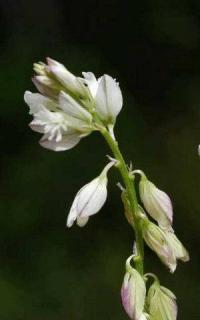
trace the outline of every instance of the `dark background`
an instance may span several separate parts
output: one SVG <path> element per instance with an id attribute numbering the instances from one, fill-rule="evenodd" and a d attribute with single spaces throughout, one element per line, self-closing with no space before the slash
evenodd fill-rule
<path id="1" fill-rule="evenodd" d="M 70 70 L 78 75 L 83 71 L 93 71 L 98 77 L 106 72 L 119 80 L 124 98 L 124 107 L 117 120 L 116 134 L 127 161 L 132 160 L 135 168 L 143 169 L 152 181 L 171 196 L 174 206 L 174 226 L 177 233 L 191 253 L 191 263 L 179 264 L 175 274 L 171 275 L 152 253 L 146 248 L 146 270 L 157 273 L 163 284 L 173 290 L 177 296 L 179 307 L 179 320 L 199 319 L 199 236 L 200 224 L 199 203 L 200 159 L 196 150 L 199 144 L 200 100 L 200 4 L 199 0 L 99 1 L 64 1 L 48 0 L 38 1 L 0 1 L 1 14 L 0 33 L 1 51 L 0 85 L 1 145 L 1 163 L 0 266 L 0 320 L 42 320 L 123 319 L 127 318 L 121 306 L 119 293 L 124 273 L 124 261 L 131 253 L 134 235 L 124 217 L 119 191 L 115 184 L 120 180 L 116 172 L 110 173 L 108 201 L 100 213 L 93 217 L 85 228 L 81 229 L 75 226 L 68 231 L 65 226 L 66 217 L 74 197 L 79 188 L 99 174 L 106 162 L 105 154 L 111 153 L 97 132 L 82 140 L 76 148 L 62 153 L 55 153 L 41 148 L 37 142 L 41 136 L 27 128 L 31 119 L 22 98 L 26 89 L 35 91 L 31 80 L 33 63 L 49 56 L 63 62 Z"/>

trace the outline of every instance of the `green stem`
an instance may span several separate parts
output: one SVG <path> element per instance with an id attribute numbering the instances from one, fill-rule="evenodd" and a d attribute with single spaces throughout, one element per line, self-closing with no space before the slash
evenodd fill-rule
<path id="1" fill-rule="evenodd" d="M 144 269 L 143 263 L 144 257 L 143 239 L 140 224 L 140 218 L 138 215 L 138 204 L 134 183 L 133 178 L 130 174 L 120 150 L 117 142 L 114 138 L 110 133 L 109 131 L 104 128 L 101 131 L 101 132 L 113 153 L 114 156 L 118 162 L 117 168 L 118 168 L 122 177 L 127 193 L 129 202 L 130 202 L 131 211 L 133 216 L 134 222 L 134 226 L 136 242 L 137 255 L 134 260 L 135 261 L 135 265 L 138 272 L 143 275 Z"/>

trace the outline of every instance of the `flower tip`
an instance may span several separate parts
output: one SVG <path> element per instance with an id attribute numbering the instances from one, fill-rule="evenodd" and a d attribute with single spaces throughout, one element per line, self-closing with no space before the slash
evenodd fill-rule
<path id="1" fill-rule="evenodd" d="M 69 228 L 71 228 L 75 220 L 68 216 L 66 223 L 66 227 Z"/>
<path id="2" fill-rule="evenodd" d="M 24 93 L 24 98 L 25 102 L 26 102 L 28 95 L 29 97 L 32 93 L 30 91 L 26 90 Z"/>
<path id="3" fill-rule="evenodd" d="M 50 66 L 57 65 L 58 62 L 55 60 L 49 57 L 46 57 L 47 64 Z"/>
<path id="4" fill-rule="evenodd" d="M 177 263 L 174 264 L 172 265 L 173 264 L 169 265 L 170 274 L 171 272 L 173 274 L 175 272 L 177 265 Z"/>

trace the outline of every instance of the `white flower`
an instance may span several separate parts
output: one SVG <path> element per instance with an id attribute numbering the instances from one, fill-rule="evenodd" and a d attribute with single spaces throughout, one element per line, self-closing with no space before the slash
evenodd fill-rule
<path id="1" fill-rule="evenodd" d="M 121 91 L 118 84 L 113 78 L 108 75 L 103 75 L 98 81 L 98 88 L 95 87 L 96 92 L 95 101 L 95 110 L 97 114 L 100 118 L 103 121 L 107 124 L 114 123 L 116 118 L 119 113 L 121 109 L 123 104 Z"/>
<path id="2" fill-rule="evenodd" d="M 41 94 L 33 93 L 26 91 L 24 96 L 25 102 L 29 105 L 30 109 L 30 114 L 32 114 L 34 118 L 32 122 L 31 120 L 30 126 L 33 130 L 45 134 L 40 141 L 40 144 L 44 147 L 56 151 L 62 151 L 67 150 L 72 148 L 79 142 L 81 138 L 89 134 L 93 129 L 91 125 L 92 118 L 89 112 L 84 109 L 72 98 L 63 92 L 61 92 L 59 98 L 59 102 L 43 96 Z"/>
<path id="3" fill-rule="evenodd" d="M 148 292 L 147 301 L 150 317 L 150 319 L 155 320 L 176 320 L 177 316 L 177 309 L 176 298 L 174 294 L 168 289 L 164 287 L 159 285 L 159 284 L 156 280 L 151 286 Z"/>
<path id="4" fill-rule="evenodd" d="M 110 168 L 114 165 L 114 162 L 110 162 L 103 170 L 99 176 L 81 188 L 76 195 L 70 210 L 67 220 L 67 227 L 71 227 L 76 219 L 79 226 L 84 226 L 87 222 L 90 216 L 95 214 L 101 209 L 105 202 L 107 197 L 107 173 Z"/>
<path id="5" fill-rule="evenodd" d="M 158 222 L 159 226 L 166 228 L 170 228 L 172 223 L 173 217 L 173 210 L 170 198 L 169 197 L 166 193 L 160 190 L 150 181 L 143 175 L 142 175 L 139 186 L 140 197 L 147 211 L 153 219 L 154 219 Z"/>
<path id="6" fill-rule="evenodd" d="M 121 297 L 123 306 L 130 319 L 135 320 L 143 320 L 147 319 L 147 318 L 144 312 L 144 308 L 146 292 L 146 288 L 144 280 L 137 270 L 136 270 L 129 265 L 129 266 L 125 275 L 124 278 L 121 290 Z"/>

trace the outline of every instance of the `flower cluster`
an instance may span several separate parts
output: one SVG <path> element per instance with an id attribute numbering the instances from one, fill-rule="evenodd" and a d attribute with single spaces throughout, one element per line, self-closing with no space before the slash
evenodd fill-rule
<path id="1" fill-rule="evenodd" d="M 121 198 L 123 203 L 126 218 L 135 231 L 136 237 L 135 253 L 126 260 L 126 271 L 121 291 L 122 303 L 127 314 L 133 320 L 176 320 L 177 314 L 176 298 L 172 292 L 160 284 L 156 276 L 149 273 L 143 275 L 143 240 L 153 250 L 170 271 L 174 272 L 177 266 L 177 260 L 189 261 L 189 254 L 175 234 L 172 226 L 173 220 L 173 210 L 171 201 L 168 195 L 153 184 L 141 170 L 134 170 L 126 165 L 115 138 L 113 129 L 118 115 L 122 107 L 123 101 L 121 91 L 117 82 L 110 76 L 104 75 L 97 79 L 92 72 L 82 72 L 83 77 L 77 77 L 70 72 L 60 63 L 47 57 L 47 64 L 41 62 L 34 64 L 35 75 L 33 78 L 33 82 L 40 93 L 25 92 L 24 98 L 30 109 L 30 113 L 33 117 L 30 126 L 32 130 L 43 134 L 40 143 L 43 147 L 56 151 L 62 151 L 70 149 L 77 145 L 82 138 L 87 136 L 93 131 L 99 131 L 104 137 L 111 149 L 115 158 L 109 157 L 110 161 L 98 176 L 80 189 L 76 195 L 69 212 L 67 220 L 67 227 L 71 227 L 76 222 L 78 226 L 83 227 L 88 221 L 89 217 L 100 211 L 107 198 L 107 174 L 111 167 L 115 166 L 119 171 L 125 185 L 117 184 L 122 191 Z M 134 180 L 136 174 L 140 174 L 139 189 L 140 204 L 138 203 Z M 154 281 L 150 287 L 146 287 L 146 283 L 153 275 Z M 131 265 L 132 259 L 135 264 L 135 269 Z"/>
<path id="2" fill-rule="evenodd" d="M 175 271 L 177 264 L 177 260 L 181 260 L 185 262 L 189 260 L 189 255 L 187 251 L 179 240 L 176 236 L 172 227 L 173 215 L 173 210 L 171 201 L 168 195 L 164 192 L 156 187 L 146 176 L 141 170 L 136 170 L 132 173 L 139 173 L 141 177 L 139 184 L 139 194 L 142 202 L 147 212 L 146 214 L 142 208 L 142 213 L 140 213 L 141 219 L 141 225 L 142 229 L 143 237 L 146 243 L 158 256 L 164 264 L 168 267 L 171 272 Z M 149 220 L 147 216 L 147 214 L 156 221 L 156 224 Z M 141 206 L 140 209 L 141 212 Z"/>
<path id="3" fill-rule="evenodd" d="M 138 204 L 138 214 L 143 237 L 146 243 L 158 256 L 163 263 L 169 268 L 170 272 L 174 272 L 177 265 L 177 260 L 181 260 L 185 262 L 189 260 L 189 254 L 182 244 L 176 236 L 172 227 L 173 215 L 173 210 L 171 201 L 168 195 L 164 192 L 156 187 L 146 176 L 141 170 L 135 170 L 131 172 L 134 175 L 139 172 L 141 178 L 139 182 L 139 193 L 141 201 L 146 211 Z M 126 271 L 121 291 L 121 295 L 122 303 L 126 312 L 132 320 L 176 320 L 177 316 L 176 296 L 168 289 L 160 285 L 157 277 L 154 274 L 155 281 L 150 287 L 147 294 L 146 283 L 148 276 L 153 274 L 147 274 L 143 276 L 135 269 L 131 266 L 130 261 L 137 260 L 137 254 L 128 258 L 126 264 Z M 131 213 L 130 203 L 127 198 L 126 190 L 122 190 L 122 200 L 124 204 L 125 211 L 125 215 L 129 223 L 135 228 L 135 222 Z M 156 223 L 149 220 L 148 215 L 153 219 Z"/>
<path id="4" fill-rule="evenodd" d="M 103 125 L 108 126 L 112 129 L 115 123 L 116 118 L 122 107 L 122 95 L 118 84 L 111 76 L 104 75 L 98 79 L 90 72 L 83 72 L 83 78 L 75 76 L 70 72 L 60 63 L 47 57 L 47 64 L 41 63 L 34 64 L 34 70 L 36 74 L 33 78 L 33 82 L 40 93 L 33 93 L 26 91 L 24 97 L 25 101 L 30 108 L 30 114 L 34 116 L 30 124 L 31 129 L 35 131 L 43 134 L 40 143 L 43 147 L 56 151 L 63 151 L 73 148 L 84 137 L 90 134 L 92 131 L 97 130 Z"/>

